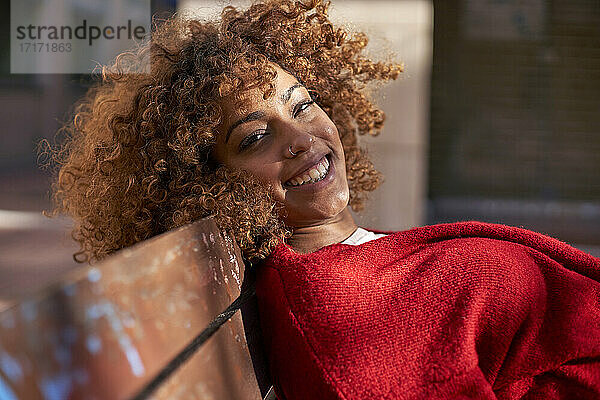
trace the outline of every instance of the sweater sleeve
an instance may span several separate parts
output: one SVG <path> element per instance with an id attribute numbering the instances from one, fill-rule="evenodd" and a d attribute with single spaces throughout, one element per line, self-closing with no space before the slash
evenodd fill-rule
<path id="1" fill-rule="evenodd" d="M 442 305 L 437 331 L 438 336 L 431 348 L 432 365 L 451 363 L 454 356 L 458 362 L 466 362 L 463 375 L 460 370 L 440 375 L 441 383 L 432 388 L 437 398 L 461 388 L 476 385 L 484 377 L 494 393 L 488 392 L 485 396 L 512 399 L 519 399 L 526 395 L 542 399 L 597 398 L 600 394 L 600 314 L 598 304 L 600 294 L 598 282 L 570 270 L 566 266 L 527 246 L 493 239 L 472 238 L 451 240 L 438 247 L 436 264 L 448 266 L 442 275 L 438 288 Z M 436 361 L 436 354 L 441 355 Z"/>

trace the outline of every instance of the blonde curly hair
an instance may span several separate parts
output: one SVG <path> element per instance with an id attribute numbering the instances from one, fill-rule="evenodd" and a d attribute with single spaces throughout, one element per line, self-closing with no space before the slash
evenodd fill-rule
<path id="1" fill-rule="evenodd" d="M 73 117 L 62 127 L 67 139 L 51 153 L 58 166 L 58 175 L 53 187 L 54 213 L 66 213 L 76 221 L 72 236 L 81 245 L 74 257 L 79 262 L 93 261 L 122 248 L 211 214 L 221 229 L 229 232 L 237 241 L 246 260 L 252 262 L 265 258 L 279 241 L 291 235 L 278 216 L 278 207 L 267 189 L 247 173 L 228 169 L 214 162 L 211 155 L 222 114 L 218 101 L 223 97 L 259 87 L 268 96 L 273 95 L 275 72 L 272 63 L 277 64 L 300 80 L 311 92 L 318 94 L 317 102 L 338 127 L 345 154 L 351 206 L 356 212 L 364 207 L 365 193 L 377 188 L 382 179 L 357 142 L 358 135 L 378 135 L 385 116 L 364 93 L 366 83 L 395 79 L 403 69 L 399 64 L 372 61 L 362 54 L 368 39 L 363 33 L 350 34 L 343 29 L 334 27 L 327 17 L 329 3 L 318 0 L 305 1 L 273 0 L 256 3 L 246 10 L 227 7 L 222 11 L 220 20 L 211 22 L 173 17 L 158 26 L 149 42 L 136 50 L 118 57 L 114 65 L 103 69 L 101 79 L 77 105 Z M 139 73 L 135 69 L 146 56 L 151 70 Z"/>

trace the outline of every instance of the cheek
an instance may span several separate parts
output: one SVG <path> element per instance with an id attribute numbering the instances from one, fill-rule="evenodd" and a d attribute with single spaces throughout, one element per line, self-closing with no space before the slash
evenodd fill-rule
<path id="1" fill-rule="evenodd" d="M 250 173 L 266 186 L 271 187 L 275 195 L 279 191 L 283 190 L 280 180 L 280 167 L 276 164 L 266 164 L 263 162 L 253 162 L 245 165 L 241 168 Z"/>
<path id="2" fill-rule="evenodd" d="M 332 143 L 334 148 L 336 148 L 338 152 L 343 159 L 344 152 L 339 132 L 336 126 L 329 118 L 326 114 L 324 114 L 325 122 L 322 126 L 323 128 L 324 136 L 328 142 Z"/>

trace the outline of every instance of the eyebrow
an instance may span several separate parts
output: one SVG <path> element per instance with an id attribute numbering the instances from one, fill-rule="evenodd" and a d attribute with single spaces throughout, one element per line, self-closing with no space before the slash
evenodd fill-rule
<path id="1" fill-rule="evenodd" d="M 231 125 L 228 129 L 225 142 L 227 143 L 233 130 L 241 124 L 253 121 L 258 120 L 265 117 L 267 115 L 262 111 L 255 111 L 238 120 Z M 280 97 L 283 103 L 287 103 L 289 100 L 294 90 L 298 88 L 304 86 L 298 82 L 293 85 L 284 91 Z"/>
<path id="2" fill-rule="evenodd" d="M 229 128 L 227 133 L 225 142 L 227 143 L 233 130 L 238 126 L 244 123 L 245 123 L 253 121 L 258 120 L 265 117 L 267 115 L 262 111 L 255 111 L 240 119 L 232 124 Z"/>
<path id="3" fill-rule="evenodd" d="M 288 102 L 290 98 L 292 93 L 296 88 L 302 87 L 304 86 L 300 83 L 298 82 L 292 86 L 284 91 L 285 92 L 281 95 L 281 99 L 283 103 L 287 103 Z"/>

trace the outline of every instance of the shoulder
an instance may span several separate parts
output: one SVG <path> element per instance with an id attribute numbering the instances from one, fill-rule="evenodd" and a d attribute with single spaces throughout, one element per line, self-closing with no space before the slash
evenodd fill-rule
<path id="1" fill-rule="evenodd" d="M 505 290 L 512 287 L 520 293 L 520 288 L 529 290 L 542 284 L 544 268 L 563 266 L 549 249 L 555 244 L 551 238 L 519 228 L 474 222 L 428 226 L 394 234 L 395 240 L 388 242 L 397 249 L 408 248 L 412 249 L 408 259 L 415 274 L 415 278 L 439 280 L 443 286 L 450 285 L 460 287 L 467 286 L 474 289 L 490 290 L 494 288 Z"/>
<path id="2" fill-rule="evenodd" d="M 429 245 L 441 250 L 453 249 L 461 254 L 466 250 L 471 252 L 472 256 L 490 257 L 494 258 L 500 254 L 507 258 L 515 257 L 519 259 L 533 257 L 537 259 L 545 258 L 575 269 L 583 269 L 589 271 L 600 269 L 600 260 L 554 238 L 526 229 L 504 225 L 471 221 L 465 222 L 443 224 L 421 227 L 402 232 L 395 233 L 399 245 Z"/>
<path id="3" fill-rule="evenodd" d="M 547 240 L 552 239 L 528 230 L 501 225 L 469 221 L 471 222 L 466 222 L 443 224 L 420 227 L 405 231 L 390 233 L 394 240 L 389 243 L 400 247 L 412 247 L 419 248 L 423 251 L 434 252 L 439 256 L 456 259 L 502 261 L 509 257 L 528 258 L 531 252 L 536 250 L 536 246 Z"/>
<path id="4" fill-rule="evenodd" d="M 530 264 L 534 259 L 535 250 L 525 245 L 501 239 L 480 237 L 459 237 L 455 238 L 450 238 L 437 242 L 423 244 L 422 251 L 430 252 L 435 255 L 438 260 L 443 260 L 446 262 L 459 262 L 467 268 L 471 267 L 479 269 L 484 266 L 505 266 L 510 268 L 515 267 L 523 263 Z"/>
<path id="5" fill-rule="evenodd" d="M 471 293 L 478 292 L 496 293 L 503 296 L 531 290 L 541 285 L 542 277 L 540 267 L 532 250 L 524 245 L 503 240 L 478 237 L 466 237 L 449 239 L 433 243 L 425 244 L 414 254 L 419 261 L 412 267 L 427 281 L 438 281 L 445 289 L 446 293 L 456 291 L 457 296 L 465 294 L 465 290 Z"/>
<path id="6" fill-rule="evenodd" d="M 592 281 L 600 282 L 600 260 L 551 237 L 525 229 L 502 225 L 477 222 L 463 222 L 422 227 L 393 234 L 395 246 L 413 248 L 423 262 L 427 262 L 429 266 L 420 270 L 426 271 L 430 268 L 448 280 L 466 279 L 484 284 L 491 284 L 501 287 L 516 285 L 530 290 L 544 286 L 544 281 L 565 282 L 583 281 L 590 277 Z"/>

